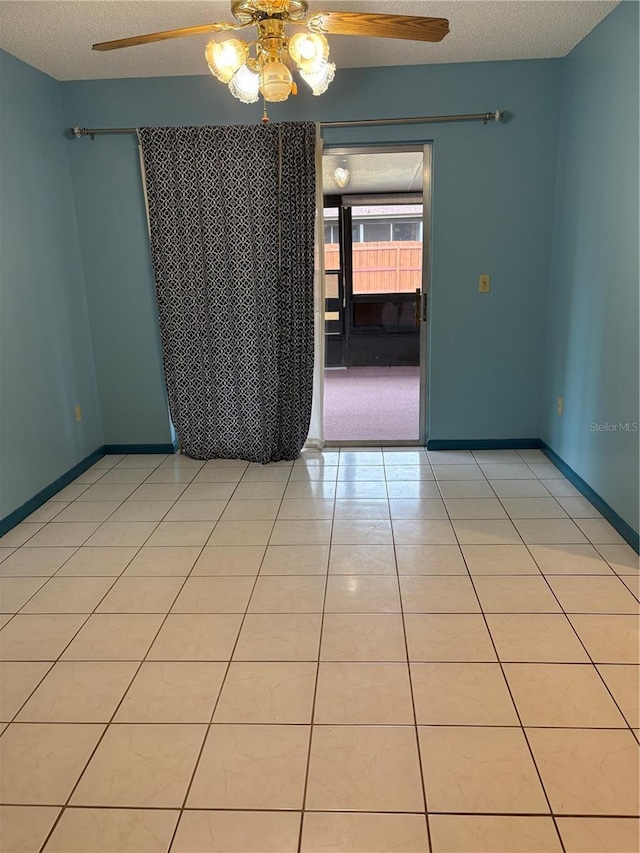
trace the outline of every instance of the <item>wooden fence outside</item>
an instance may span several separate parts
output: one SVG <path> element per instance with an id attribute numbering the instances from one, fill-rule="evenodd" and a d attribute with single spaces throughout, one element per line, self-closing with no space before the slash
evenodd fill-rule
<path id="1" fill-rule="evenodd" d="M 380 293 L 401 293 L 412 292 L 422 287 L 422 256 L 423 248 L 421 242 L 400 241 L 396 242 L 353 243 L 353 294 Z M 325 244 L 325 269 L 339 269 L 339 244 Z"/>

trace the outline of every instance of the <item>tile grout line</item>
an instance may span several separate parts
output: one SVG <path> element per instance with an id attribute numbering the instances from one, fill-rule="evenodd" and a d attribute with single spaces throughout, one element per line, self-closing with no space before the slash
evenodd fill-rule
<path id="1" fill-rule="evenodd" d="M 560 833 L 560 830 L 552 810 L 551 803 L 548 795 L 530 743 L 525 730 L 519 710 L 517 706 L 501 660 L 492 634 L 468 564 L 463 551 L 462 556 L 466 566 L 469 576 L 480 610 L 484 624 L 492 645 L 496 659 L 501 671 L 504 683 L 506 686 L 525 741 L 534 767 L 553 822 L 562 851 L 566 853 L 566 849 Z M 460 543 L 454 528 L 454 531 L 460 547 Z M 519 536 L 521 531 L 517 531 Z"/>
<path id="2" fill-rule="evenodd" d="M 62 612 L 21 613 L 22 610 L 37 593 L 44 589 L 47 585 L 55 576 L 53 574 L 43 586 L 39 588 L 15 615 L 70 615 L 87 616 L 76 633 L 66 646 L 62 650 L 59 656 L 52 662 L 50 667 L 19 708 L 14 715 L 10 723 L 17 723 L 17 717 L 22 711 L 28 703 L 36 691 L 42 684 L 45 679 L 61 661 L 61 656 L 89 620 L 96 613 L 96 609 L 108 594 L 119 578 L 118 576 L 114 577 L 112 583 L 94 606 L 93 610 L 86 612 L 72 611 L 68 613 Z M 27 721 L 33 723 L 38 721 Z"/>
<path id="3" fill-rule="evenodd" d="M 481 610 L 481 614 L 495 654 L 497 662 L 500 668 L 502 676 L 511 700 L 513 708 L 517 717 L 522 734 L 525 741 L 543 793 L 548 806 L 550 816 L 551 816 L 562 851 L 566 853 L 566 849 L 560 831 L 543 779 L 530 742 L 525 729 L 520 712 L 516 703 L 505 671 L 503 662 L 500 657 L 476 588 L 472 576 L 471 581 Z"/>
<path id="4" fill-rule="evenodd" d="M 303 833 L 304 833 L 308 788 L 314 732 L 316 705 L 321 662 L 324 625 L 329 579 L 329 575 L 333 542 L 333 534 L 337 495 L 337 484 L 333 499 L 333 511 L 329 533 L 328 547 L 321 617 L 317 651 L 316 671 L 312 699 L 309 729 L 309 736 L 302 793 L 300 821 L 297 846 L 297 853 L 302 853 Z M 338 462 L 341 455 L 341 450 L 338 456 Z"/>
<path id="5" fill-rule="evenodd" d="M 603 684 L 604 684 L 605 688 L 613 701 L 616 707 L 622 716 L 622 718 L 625 722 L 636 740 L 639 740 L 638 736 L 624 714 L 613 694 L 602 675 L 598 669 L 589 652 L 579 635 L 572 622 L 564 607 L 560 601 L 549 581 L 546 574 L 542 570 L 539 565 L 531 549 L 530 545 L 534 543 L 526 543 L 523 538 L 522 542 L 524 546 L 539 570 L 540 574 L 544 580 L 551 593 L 556 600 L 560 608 L 561 612 L 565 617 L 571 628 L 578 639 L 588 657 L 591 664 L 597 672 L 598 676 Z M 592 548 L 594 548 L 594 543 L 591 543 L 586 536 L 575 523 L 574 519 L 570 518 L 567 513 L 567 520 L 573 521 L 575 527 L 580 531 Z M 530 469 L 535 476 L 535 480 L 532 480 L 532 482 L 541 482 L 540 479 L 536 473 L 531 467 L 527 461 L 523 459 L 523 461 Z M 511 518 L 508 509 L 504 506 L 503 499 L 497 496 L 499 501 L 503 507 L 510 520 Z M 476 595 L 478 598 L 479 603 L 484 617 L 485 612 L 476 590 Z M 557 500 L 556 496 L 550 493 L 552 498 L 558 502 L 559 506 L 564 510 Z M 469 569 L 469 574 L 471 578 L 475 591 L 475 584 L 473 581 L 473 576 Z M 487 625 L 487 629 L 489 630 L 488 621 L 485 618 L 485 622 Z M 612 613 L 602 614 L 605 615 L 618 615 Z M 526 611 L 529 613 L 535 613 L 535 611 Z M 586 611 L 586 615 L 589 615 L 590 611 Z M 548 544 L 546 543 L 535 543 L 536 544 Z M 550 545 L 553 545 L 553 543 L 547 543 Z M 572 614 L 575 615 L 582 615 L 580 614 Z M 556 663 L 562 663 L 561 661 Z M 619 614 L 622 615 L 627 615 L 625 614 Z M 626 586 L 625 584 L 622 585 Z M 506 674 L 505 679 L 506 681 Z M 464 559 L 464 553 L 463 556 Z M 466 564 L 466 558 L 465 561 Z M 492 640 L 493 643 L 493 637 Z"/>
<path id="6" fill-rule="evenodd" d="M 498 817 L 509 818 L 513 817 L 549 819 L 553 816 L 546 812 L 531 812 L 447 811 L 438 809 L 429 811 L 429 815 L 441 815 L 455 817 L 465 816 L 474 817 Z M 71 807 L 75 810 L 111 811 L 115 809 L 119 811 L 149 811 L 158 813 L 167 812 L 180 812 L 179 807 L 167 806 L 99 806 L 78 804 Z M 247 807 L 230 809 L 219 807 L 205 809 L 186 807 L 183 811 L 187 813 L 206 811 L 207 812 L 261 813 L 270 814 L 301 814 L 301 810 L 292 808 L 282 809 L 248 808 Z M 324 809 L 307 809 L 306 814 L 360 814 L 364 815 L 379 814 L 424 816 L 424 812 L 397 809 L 378 812 L 361 809 L 342 809 L 338 811 L 328 811 Z M 576 812 L 557 815 L 558 819 L 585 819 L 606 820 L 611 819 L 637 822 L 639 816 L 635 815 L 612 813 L 588 813 Z M 61 808 L 61 806 L 48 804 L 43 806 L 18 803 L 7 803 L 2 806 L 25 808 Z"/>
<path id="7" fill-rule="evenodd" d="M 119 576 L 116 576 L 111 585 L 107 591 L 97 604 L 95 605 L 94 610 L 90 613 L 88 618 L 95 613 L 95 611 L 102 601 L 107 594 L 108 596 L 109 590 L 113 588 L 114 584 L 116 584 L 118 579 L 122 577 L 127 568 L 135 557 L 135 554 L 129 561 L 121 572 Z M 254 583 L 252 592 L 249 598 L 247 603 L 247 607 L 245 610 L 244 616 L 246 616 L 248 611 L 249 603 L 252 593 L 253 595 L 253 590 L 255 590 L 255 586 L 260 575 L 262 564 L 268 548 L 269 547 L 269 543 L 268 543 L 263 554 L 261 565 L 261 566 L 256 575 L 254 579 Z M 57 569 L 55 573 L 47 578 L 42 585 L 22 606 L 23 607 L 36 595 L 37 595 L 39 591 L 43 589 L 53 577 L 57 576 L 57 573 L 63 568 L 61 567 Z M 186 582 L 186 580 L 193 576 L 192 574 L 195 566 L 195 562 L 197 562 L 197 558 L 196 560 L 191 567 L 190 571 L 189 572 L 185 577 L 183 583 L 180 588 L 180 589 L 176 595 L 175 599 L 174 597 L 173 605 L 169 606 L 168 610 L 170 612 L 171 608 L 175 603 L 175 601 L 180 593 Z M 32 692 L 27 699 L 23 704 L 18 712 L 19 713 L 20 711 L 29 700 L 33 694 L 38 688 L 42 682 L 47 676 L 50 672 L 52 667 L 56 665 L 56 661 L 54 661 L 50 669 L 45 674 L 40 682 L 36 686 L 32 691 Z M 118 708 L 131 688 L 131 685 L 137 676 L 137 675 L 139 671 L 139 667 L 132 679 L 132 680 L 120 701 Z M 554 729 L 561 728 L 570 728 L 568 729 L 577 728 L 581 729 L 585 728 L 588 729 L 601 728 L 599 727 L 555 727 L 551 726 L 553 727 L 531 727 L 534 728 L 550 728 Z M 325 593 L 324 598 L 326 603 L 326 598 L 328 587 L 328 562 L 327 564 L 327 571 L 325 574 Z M 547 586 L 551 588 L 551 592 L 558 601 L 557 597 L 553 591 L 553 589 L 550 584 L 543 572 L 541 572 L 545 578 L 545 580 L 547 584 Z M 401 589 L 400 591 L 401 611 L 403 622 L 403 627 L 404 625 L 404 608 L 402 604 Z M 468 567 L 467 568 L 467 573 L 471 580 L 473 586 L 475 591 L 475 584 L 473 581 L 473 577 Z M 64 652 L 68 646 L 74 640 L 76 635 L 77 637 L 77 631 L 76 633 L 70 642 L 62 651 L 60 657 L 59 655 L 58 660 L 59 662 L 61 656 Z M 396 574 L 398 585 L 400 584 L 400 577 L 397 565 L 397 559 L 396 562 Z M 316 675 L 316 690 L 317 688 L 319 668 L 319 661 L 317 662 Z M 220 697 L 222 691 L 224 683 L 224 680 L 223 682 L 218 693 L 218 697 L 216 701 L 216 707 Z M 614 569 L 614 572 L 625 588 L 628 589 L 627 585 L 622 581 L 622 579 Z M 560 603 L 561 602 L 558 602 L 560 606 L 562 612 L 568 620 L 569 622 L 570 620 L 566 612 Z M 16 549 L 14 550 L 18 550 L 22 547 L 28 546 L 28 542 L 30 540 L 28 540 Z M 574 628 L 572 623 L 571 623 L 573 629 L 582 645 L 584 646 L 575 628 Z M 335 510 L 336 502 L 335 493 L 334 496 L 334 507 L 333 520 L 335 520 Z M 209 724 L 209 729 L 213 724 L 213 715 L 215 712 L 215 706 L 214 708 L 214 712 L 212 712 L 212 717 Z M 151 645 L 147 651 L 147 655 L 149 651 L 149 650 L 155 641 L 156 637 L 157 639 L 157 633 L 153 640 L 152 639 Z M 276 515 L 276 518 L 273 523 L 272 528 L 272 533 L 278 518 L 278 515 Z M 587 654 L 591 663 L 590 665 L 596 666 L 595 665 L 588 652 L 587 653 Z M 238 640 L 240 633 L 242 625 L 241 625 L 238 631 L 238 634 L 236 638 L 236 645 Z M 109 517 L 99 524 L 98 529 L 107 521 L 110 516 Z M 142 546 L 138 546 L 138 551 L 137 549 L 136 554 L 140 552 L 144 546 L 143 544 Z M 176 498 L 172 504 L 172 508 L 180 499 L 180 498 Z M 74 554 L 84 546 L 82 545 L 80 546 L 76 546 L 76 551 L 74 551 Z M 314 690 L 314 694 L 313 715 L 315 712 L 315 692 Z M 322 621 L 324 621 L 324 618 L 325 606 L 323 606 L 322 617 Z M 52 523 L 54 519 L 50 519 L 49 521 L 44 523 L 43 527 L 45 527 L 47 523 Z M 309 764 L 309 760 L 307 760 L 307 776 L 308 778 Z M 231 658 L 227 664 L 227 673 L 231 662 Z M 110 469 L 106 469 L 106 471 L 113 470 L 113 467 L 117 467 L 117 463 Z M 216 526 L 221 517 L 214 523 L 214 530 Z M 200 554 L 201 554 L 205 546 L 206 548 L 206 542 L 204 547 L 203 545 L 200 550 Z M 231 496 L 228 500 L 227 498 L 226 505 L 228 506 L 229 503 L 231 499 Z M 530 549 L 529 547 L 525 542 L 525 546 L 529 552 L 530 554 Z M 577 527 L 578 525 L 575 524 L 575 520 L 569 516 L 570 520 L 574 521 L 574 525 Z M 409 661 L 407 661 L 407 665 L 409 668 L 409 675 L 410 673 L 410 666 Z M 507 516 L 509 520 L 513 522 L 513 521 L 507 512 Z M 520 723 L 520 727 L 524 732 L 524 728 L 522 724 L 523 723 Z M 81 630 L 84 626 L 86 623 L 86 619 L 85 621 L 79 630 Z M 488 625 L 485 617 L 485 624 L 488 631 Z M 124 500 L 126 501 L 121 502 L 120 506 L 122 506 L 128 499 Z M 395 553 L 395 538 L 393 541 L 394 543 L 393 548 L 394 546 L 394 555 Z M 89 489 L 91 485 L 96 485 L 99 481 L 94 482 L 96 483 L 90 484 Z M 498 661 L 502 668 L 502 662 L 501 662 L 498 657 Z M 625 720 L 627 723 L 627 727 L 631 728 L 630 724 Z M 170 615 L 168 611 L 165 616 L 165 620 L 168 615 Z M 66 807 L 67 806 L 62 806 L 62 810 L 63 812 Z M 484 618 L 485 612 L 485 611 L 481 609 Z M 12 614 L 10 619 L 9 620 L 10 622 L 11 620 L 15 614 Z M 318 654 L 320 655 L 321 644 L 320 646 L 319 644 L 319 652 Z M 112 719 L 108 725 L 107 723 L 107 728 L 113 721 Z M 438 480 L 437 483 L 438 487 L 440 486 L 440 482 Z M 498 498 L 499 501 L 502 505 L 502 499 Z M 170 513 L 171 508 L 170 509 L 166 511 L 165 516 L 169 511 Z M 552 498 L 556 499 L 556 496 L 552 494 Z M 611 614 L 607 613 L 602 615 L 613 615 L 615 614 Z M 405 647 L 406 645 L 406 631 L 405 633 Z M 633 591 L 629 590 L 632 596 L 633 596 Z M 162 463 L 159 463 L 158 467 L 162 467 L 161 466 Z M 387 496 L 387 504 L 389 503 L 389 499 Z M 93 752 L 92 755 L 89 760 L 90 762 L 93 756 Z M 331 543 L 330 541 L 329 548 L 330 550 L 331 548 Z M 118 510 L 113 510 L 112 514 L 117 511 Z M 143 660 L 140 665 L 141 667 L 144 662 Z M 414 718 L 415 716 L 415 705 L 414 707 Z M 504 669 L 503 671 L 503 675 L 504 676 L 506 681 L 506 678 L 504 674 Z M 599 674 L 601 679 L 604 680 L 600 674 L 599 672 Z M 73 501 L 68 504 L 71 505 L 73 504 Z M 72 555 L 67 559 L 67 560 L 71 559 Z M 164 623 L 164 620 L 160 627 L 161 628 Z M 308 811 L 314 812 L 312 811 L 316 811 L 312 809 Z M 280 506 L 282 506 L 282 498 L 281 501 Z M 417 722 L 416 724 L 416 733 L 417 731 Z M 450 515 L 449 517 L 449 521 L 451 522 Z M 423 789 L 424 787 L 424 778 L 423 781 Z M 593 547 L 594 543 L 590 543 Z M 585 536 L 585 537 L 588 541 L 588 537 Z M 28 614 L 31 615 L 38 615 L 36 614 Z M 601 727 L 604 728 L 611 728 L 609 727 Z M 291 475 L 290 473 L 289 478 L 290 480 Z M 387 483 L 386 479 L 385 481 L 385 485 Z M 477 590 L 476 593 L 476 597 L 478 597 L 477 594 Z M 489 630 L 489 635 L 491 636 L 491 634 Z M 493 644 L 493 638 L 491 637 L 492 641 Z M 142 485 L 144 482 L 143 480 L 143 483 L 138 485 Z M 445 509 L 446 507 L 446 501 L 445 503 Z M 459 544 L 457 548 L 460 548 Z M 566 815 L 562 815 L 563 818 Z M 185 489 L 189 486 L 186 486 L 185 488 Z M 333 521 L 332 523 L 332 528 L 333 526 Z M 234 645 L 234 650 L 235 648 L 235 643 Z M 494 645 L 494 650 L 495 648 L 495 643 Z M 205 742 L 206 740 L 206 735 L 205 737 Z M 306 781 L 305 783 L 305 788 L 306 786 Z M 545 797 L 546 795 L 546 790 L 545 792 Z M 302 828 L 302 823 L 301 825 L 301 830 Z M 26 614 L 21 614 L 24 615 L 28 615 Z M 107 807 L 102 807 L 105 808 L 109 808 Z M 61 816 L 62 812 L 61 813 L 59 817 Z M 525 459 L 525 463 L 526 465 L 526 461 Z M 127 468 L 127 466 L 123 467 Z M 536 475 L 537 479 L 538 475 Z M 491 488 L 491 484 L 489 484 L 490 486 Z M 393 527 L 392 525 L 392 529 L 393 531 Z M 43 546 L 41 547 L 45 547 L 47 546 Z M 170 547 L 172 546 L 168 546 L 166 547 Z M 466 561 L 465 559 L 465 563 L 466 565 Z M 108 577 L 112 577 L 114 576 L 110 576 Z M 148 577 L 152 577 L 154 576 L 150 576 Z M 226 576 L 222 576 L 220 577 L 224 577 Z M 378 611 L 374 611 L 372 612 L 376 612 Z M 321 633 L 322 635 L 322 631 L 321 629 Z M 145 654 L 145 658 L 146 660 L 146 656 Z M 559 662 L 557 663 L 561 663 L 563 662 Z M 605 681 L 605 685 L 606 687 L 606 683 Z M 412 700 L 413 702 L 413 698 L 412 696 Z M 512 696 L 512 700 L 513 702 L 513 698 Z M 311 742 L 310 740 L 310 744 L 311 746 Z M 419 750 L 419 746 L 418 744 L 418 748 Z M 534 763 L 535 765 L 535 761 L 534 759 Z M 194 773 L 195 775 L 195 771 L 194 769 Z M 543 785 L 543 789 L 544 791 L 544 787 Z M 62 512 L 63 510 L 59 511 Z M 151 476 L 151 474 L 148 475 Z M 611 693 L 611 691 L 608 692 Z M 158 469 L 153 469 L 156 470 Z M 233 491 L 232 494 L 233 496 Z M 163 518 L 165 517 L 164 515 Z M 158 524 L 160 523 L 159 521 Z M 157 523 L 156 526 L 157 528 Z M 156 529 L 155 527 L 154 530 Z M 104 546 L 107 547 L 109 546 Z M 215 546 L 210 546 L 213 547 Z M 73 576 L 68 576 L 71 577 Z M 285 576 L 280 576 L 283 577 Z M 244 622 L 244 617 L 243 620 Z M 586 647 L 585 650 L 586 652 Z M 584 664 L 587 665 L 589 664 Z M 625 664 L 620 664 L 623 665 Z M 226 675 L 225 678 L 226 680 Z M 507 684 L 508 686 L 508 681 Z M 607 689 L 608 691 L 608 686 Z M 617 707 L 617 702 L 616 704 Z M 624 714 L 623 717 L 624 719 Z M 526 738 L 526 733 L 525 736 Z M 85 769 L 86 771 L 86 766 Z M 82 773 L 81 776 L 83 775 Z M 186 798 L 185 801 L 186 803 Z M 625 817 L 627 816 L 622 816 Z M 46 844 L 46 839 L 45 842 Z M 615 702 L 615 698 L 614 701 Z"/>
<path id="8" fill-rule="evenodd" d="M 270 533 L 250 592 L 247 598 L 245 610 L 239 623 L 234 642 L 229 652 L 229 657 L 216 699 L 194 764 L 185 791 L 181 806 L 177 807 L 179 811 L 178 818 L 169 842 L 168 851 L 172 848 L 184 814 L 186 806 L 211 730 L 216 711 L 222 695 L 249 609 L 251 600 L 253 596 L 275 526 L 277 516 L 273 521 Z M 230 501 L 244 478 L 244 473 L 231 493 Z M 285 486 L 280 503 L 280 507 L 284 498 Z M 243 471 L 249 470 L 249 464 Z"/>
<path id="9" fill-rule="evenodd" d="M 415 696 L 406 627 L 404 604 L 398 566 L 395 536 L 392 523 L 392 537 L 396 583 L 398 591 L 404 645 L 413 719 L 413 729 L 415 740 L 424 809 L 428 850 L 433 851 L 430 821 L 425 777 L 426 763 L 422 753 L 419 734 L 417 713 L 415 703 Z"/>
<path id="10" fill-rule="evenodd" d="M 615 706 L 630 730 L 633 737 L 638 741 L 638 737 L 634 731 L 631 724 L 622 710 L 616 699 L 594 661 L 586 646 L 572 622 L 570 616 L 566 611 L 564 606 L 555 592 L 546 575 L 541 569 L 528 543 L 524 543 L 527 551 L 540 570 L 541 574 L 551 593 L 557 602 L 564 617 L 583 648 L 595 672 L 611 698 Z M 607 613 L 606 615 L 610 616 L 616 614 Z M 593 543 L 589 543 L 593 547 Z"/>
<path id="11" fill-rule="evenodd" d="M 105 524 L 109 517 L 121 507 L 131 496 L 137 489 L 142 484 L 136 484 L 135 487 L 128 497 L 120 502 L 118 507 L 113 510 L 107 518 L 98 523 L 98 525 L 95 530 L 91 532 L 87 538 L 77 546 L 67 546 L 61 545 L 60 547 L 76 547 L 78 551 L 81 547 L 93 547 L 91 546 L 86 546 L 86 544 L 91 537 Z M 90 490 L 94 485 L 98 485 L 100 480 L 109 472 L 117 468 L 120 463 L 116 462 L 111 468 L 105 470 L 105 474 L 102 475 L 95 483 L 89 484 L 85 490 L 79 496 L 69 503 L 69 506 L 64 508 L 63 511 L 71 506 L 76 503 L 77 500 L 79 503 L 92 503 L 89 501 L 78 501 L 81 496 L 83 494 Z M 45 523 L 41 529 L 44 529 L 48 524 L 57 523 L 84 523 L 82 522 L 54 522 L 53 519 Z M 150 472 L 149 476 L 159 468 L 162 463 L 157 463 L 157 465 L 150 469 L 149 468 Z M 154 528 L 149 535 L 145 541 L 146 542 L 155 530 L 159 522 L 156 522 Z M 102 484 L 105 485 L 132 485 L 130 484 Z M 147 470 L 146 466 L 145 468 L 139 469 L 132 469 L 135 470 Z M 40 547 L 57 547 L 59 546 L 37 546 Z M 127 466 L 122 466 L 128 470 L 130 470 Z M 145 543 L 142 543 L 139 547 L 143 547 Z M 95 523 L 93 522 L 83 522 L 86 523 Z M 98 502 L 106 502 L 104 501 L 95 501 Z M 68 559 L 71 559 L 72 554 Z M 50 580 L 53 575 L 48 579 Z M 36 547 L 35 545 L 30 547 Z M 36 531 L 36 533 L 39 532 L 41 531 Z M 110 547 L 108 546 L 102 546 L 105 547 Z M 35 536 L 35 532 L 33 535 Z M 32 536 L 30 539 L 34 537 Z M 56 572 L 54 575 L 58 573 Z M 59 515 L 60 513 L 56 514 Z"/>
<path id="12" fill-rule="evenodd" d="M 126 720 L 110 722 L 58 721 L 18 721 L 17 725 L 25 726 L 40 725 L 55 726 L 84 725 L 109 725 L 117 727 L 132 725 L 138 726 L 147 725 L 177 726 L 188 725 L 218 726 L 237 725 L 249 727 L 275 727 L 284 725 L 299 728 L 308 727 L 310 723 L 280 722 L 229 722 L 225 721 L 199 722 L 167 721 L 163 722 L 147 721 L 139 722 Z M 609 726 L 526 725 L 527 730 L 552 731 L 601 731 L 624 732 L 628 729 L 627 725 L 617 727 Z M 518 729 L 522 727 L 517 723 L 502 724 L 494 723 L 418 723 L 418 727 L 439 728 Z M 315 723 L 316 726 L 339 728 L 369 727 L 382 728 L 414 728 L 414 723 L 341 723 Z M 483 667 L 496 665 L 496 661 L 414 661 L 414 663 L 441 664 L 456 664 L 473 663 Z M 228 663 L 224 661 L 181 661 L 154 660 L 141 662 L 156 664 L 179 663 Z M 234 661 L 238 663 L 315 663 L 312 661 Z M 363 665 L 376 662 L 356 660 L 358 661 L 326 661 L 322 663 L 338 664 L 345 663 Z M 405 661 L 387 661 L 383 663 L 395 666 L 402 665 Z M 124 661 L 130 663 L 139 663 L 136 661 Z M 127 693 L 132 684 L 125 689 Z M 110 661 L 117 663 L 122 661 Z"/>
<path id="13" fill-rule="evenodd" d="M 130 682 L 116 706 L 109 720 L 104 727 L 102 732 L 83 767 L 59 813 L 39 849 L 42 853 L 69 806 L 70 802 L 86 771 L 92 761 L 124 699 L 141 669 L 151 648 L 155 642 L 170 612 L 168 612 L 161 621 L 155 634 L 148 647 L 143 659 L 139 662 Z M 58 656 L 56 663 L 60 661 L 61 656 L 73 641 L 79 632 L 78 631 Z M 189 576 L 187 574 L 177 594 L 179 594 Z M 90 617 L 87 618 L 79 630 L 83 627 Z"/>
<path id="14" fill-rule="evenodd" d="M 44 853 L 43 852 L 50 838 L 66 811 L 70 806 L 70 801 L 73 796 L 111 726 L 117 713 L 133 683 L 147 659 L 148 654 L 159 635 L 169 615 L 169 611 L 167 611 L 151 641 L 144 656 L 141 661 L 135 661 L 138 665 L 129 684 L 115 708 L 109 720 L 104 727 L 103 731 L 96 743 L 73 786 L 54 823 L 40 848 L 40 853 Z M 178 592 L 178 596 L 184 586 L 189 576 L 186 576 Z"/>
<path id="15" fill-rule="evenodd" d="M 627 615 L 634 615 L 632 614 L 599 613 L 595 614 L 591 613 L 593 612 L 568 614 L 543 572 L 543 576 L 552 594 L 558 603 L 561 611 L 583 649 L 589 660 L 589 664 L 583 664 L 592 666 L 595 672 L 611 698 L 614 704 L 631 733 L 634 738 L 638 741 L 638 738 L 630 723 L 609 687 L 606 681 L 600 672 L 587 647 L 580 636 L 571 619 L 571 615 L 600 615 L 604 616 Z M 592 729 L 599 728 L 608 729 L 612 727 L 595 727 L 583 727 Z M 530 555 L 535 560 L 533 554 Z M 624 730 L 620 728 L 618 730 Z"/>

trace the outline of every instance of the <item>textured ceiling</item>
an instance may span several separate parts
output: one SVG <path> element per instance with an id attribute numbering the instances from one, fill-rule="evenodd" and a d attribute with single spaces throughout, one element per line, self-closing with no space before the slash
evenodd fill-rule
<path id="1" fill-rule="evenodd" d="M 60 80 L 208 74 L 203 52 L 209 36 L 203 35 L 104 53 L 92 52 L 91 43 L 156 31 L 231 19 L 228 0 L 197 2 L 190 0 L 63 0 L 0 0 L 0 48 Z M 561 57 L 569 53 L 618 3 L 598 0 L 433 0 L 310 0 L 310 12 L 338 10 L 448 17 L 452 32 L 438 45 L 405 41 L 334 36 L 330 38 L 332 57 L 339 68 Z"/>

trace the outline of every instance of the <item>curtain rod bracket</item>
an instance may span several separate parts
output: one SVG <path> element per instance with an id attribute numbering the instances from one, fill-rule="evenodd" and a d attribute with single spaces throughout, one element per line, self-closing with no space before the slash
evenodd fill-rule
<path id="1" fill-rule="evenodd" d="M 77 127 L 73 127 L 71 130 L 71 134 L 76 138 L 80 138 L 84 136 L 90 136 L 91 141 L 95 141 L 95 132 L 90 129 Z"/>

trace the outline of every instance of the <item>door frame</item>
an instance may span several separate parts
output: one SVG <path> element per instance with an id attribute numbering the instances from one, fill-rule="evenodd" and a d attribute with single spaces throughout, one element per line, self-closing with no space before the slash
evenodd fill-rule
<path id="1" fill-rule="evenodd" d="M 423 220 L 421 296 L 420 313 L 420 340 L 419 344 L 420 360 L 419 423 L 419 433 L 417 441 L 409 440 L 399 440 L 325 441 L 326 446 L 338 445 L 349 446 L 426 446 L 428 438 L 429 394 L 429 342 L 431 318 L 430 303 L 431 279 L 432 203 L 433 165 L 433 142 L 415 144 L 355 145 L 324 145 L 322 153 L 324 162 L 324 156 L 385 153 L 422 153 L 422 178 Z"/>

